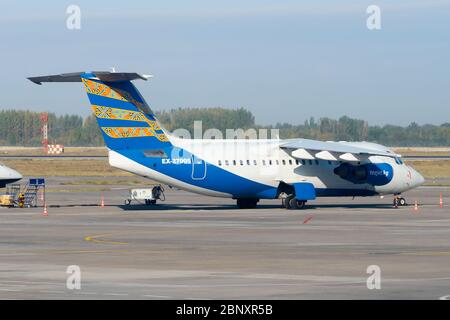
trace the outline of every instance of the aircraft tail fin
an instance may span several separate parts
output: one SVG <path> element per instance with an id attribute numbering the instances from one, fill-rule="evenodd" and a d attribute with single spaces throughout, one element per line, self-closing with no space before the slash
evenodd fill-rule
<path id="1" fill-rule="evenodd" d="M 168 136 L 164 131 L 146 102 L 131 81 L 137 79 L 141 79 L 145 80 L 150 76 L 145 76 L 134 73 L 96 72 L 81 72 L 73 73 L 29 78 L 29 80 L 37 84 L 42 84 L 42 82 L 83 82 L 89 99 L 91 104 L 92 111 L 97 120 L 100 129 L 103 135 L 105 143 L 109 149 L 113 150 L 130 149 L 152 149 L 170 147 L 171 145 Z"/>

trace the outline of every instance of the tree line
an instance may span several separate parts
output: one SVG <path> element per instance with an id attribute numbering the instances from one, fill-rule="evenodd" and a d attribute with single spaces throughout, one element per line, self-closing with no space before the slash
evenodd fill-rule
<path id="1" fill-rule="evenodd" d="M 369 141 L 383 144 L 389 146 L 448 146 L 450 142 L 450 123 L 438 125 L 411 123 L 407 126 L 386 125 L 382 126 L 370 125 L 365 121 L 344 116 L 338 119 L 323 118 L 317 119 L 311 118 L 302 124 L 278 123 L 271 126 L 262 126 L 255 123 L 255 118 L 251 112 L 243 108 L 236 109 L 216 108 L 181 108 L 168 111 L 157 112 L 156 116 L 167 130 L 172 131 L 179 128 L 187 129 L 193 135 L 194 121 L 201 120 L 203 130 L 214 128 L 218 129 L 225 134 L 225 130 L 241 128 L 245 130 L 251 128 L 278 129 L 280 138 L 305 138 L 323 140 Z M 103 146 L 103 139 L 93 115 L 86 118 L 76 115 L 64 115 L 58 116 L 53 113 L 49 113 L 49 142 L 61 144 L 68 146 Z M 40 113 L 31 111 L 13 110 L 0 110 L 0 145 L 17 146 L 39 146 L 42 139 Z"/>

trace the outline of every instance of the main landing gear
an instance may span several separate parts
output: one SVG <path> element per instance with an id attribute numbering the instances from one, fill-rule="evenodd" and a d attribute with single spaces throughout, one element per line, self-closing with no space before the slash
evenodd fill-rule
<path id="1" fill-rule="evenodd" d="M 288 195 L 287 197 L 283 198 L 282 199 L 282 207 L 288 209 L 302 209 L 305 207 L 306 203 L 306 201 L 304 200 L 297 200 L 295 197 L 295 195 Z"/>

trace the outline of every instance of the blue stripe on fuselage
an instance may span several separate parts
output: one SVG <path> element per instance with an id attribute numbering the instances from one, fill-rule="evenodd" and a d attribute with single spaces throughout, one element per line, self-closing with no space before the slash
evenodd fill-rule
<path id="1" fill-rule="evenodd" d="M 275 187 L 257 182 L 251 180 L 230 172 L 210 163 L 206 163 L 206 175 L 204 179 L 192 179 L 192 163 L 170 164 L 162 164 L 163 159 L 157 157 L 153 158 L 144 156 L 144 150 L 115 150 L 120 154 L 144 166 L 163 174 L 191 185 L 202 188 L 219 192 L 231 194 L 235 198 L 249 198 L 272 199 L 277 198 L 277 187 Z M 317 188 L 316 193 L 317 197 L 338 196 L 372 196 L 378 194 L 374 190 L 361 189 Z M 170 156 L 166 159 L 187 159 L 192 160 L 192 154 L 184 149 L 176 147 L 170 147 L 163 150 Z"/>
<path id="2" fill-rule="evenodd" d="M 210 163 L 206 163 L 206 175 L 204 179 L 192 179 L 192 163 L 170 164 L 162 164 L 162 158 L 151 158 L 145 156 L 143 150 L 129 150 L 117 150 L 115 151 L 130 159 L 137 162 L 142 165 L 158 172 L 194 186 L 206 189 L 230 194 L 235 198 L 243 198 L 250 197 L 272 199 L 276 198 L 277 194 L 277 188 L 257 182 L 248 179 L 232 173 L 216 166 Z M 169 155 L 176 155 L 180 157 L 170 157 L 167 159 L 187 159 L 192 160 L 192 154 L 182 148 L 168 148 L 164 151 Z"/>

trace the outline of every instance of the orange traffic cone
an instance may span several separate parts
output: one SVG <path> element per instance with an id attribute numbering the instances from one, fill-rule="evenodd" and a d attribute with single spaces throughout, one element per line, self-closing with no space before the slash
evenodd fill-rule
<path id="1" fill-rule="evenodd" d="M 417 200 L 415 200 L 414 209 L 414 211 L 418 211 L 419 209 L 418 208 L 418 204 Z"/>
<path id="2" fill-rule="evenodd" d="M 44 204 L 44 207 L 43 216 L 48 216 L 47 206 L 45 202 Z"/>
<path id="3" fill-rule="evenodd" d="M 440 201 L 439 202 L 440 208 L 443 208 L 443 200 L 442 191 L 440 194 Z"/>
<path id="4" fill-rule="evenodd" d="M 102 193 L 101 198 L 101 207 L 103 208 L 105 205 L 104 201 L 104 197 Z"/>

